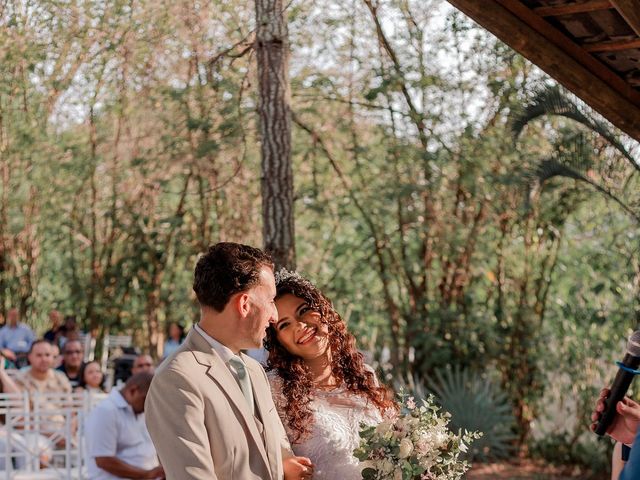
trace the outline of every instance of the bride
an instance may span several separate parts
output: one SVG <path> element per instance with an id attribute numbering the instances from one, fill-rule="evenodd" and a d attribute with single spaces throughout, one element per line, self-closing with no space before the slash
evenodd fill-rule
<path id="1" fill-rule="evenodd" d="M 380 422 L 383 414 L 397 409 L 391 391 L 378 383 L 372 369 L 363 363 L 363 355 L 356 350 L 354 337 L 347 331 L 346 325 L 329 300 L 311 283 L 297 274 L 283 270 L 276 275 L 278 322 L 268 328 L 266 344 L 269 353 L 267 368 L 276 405 L 296 455 L 310 458 L 314 465 L 314 480 L 355 480 L 361 478 L 361 467 L 352 452 L 359 444 L 360 423 L 374 425 Z"/>

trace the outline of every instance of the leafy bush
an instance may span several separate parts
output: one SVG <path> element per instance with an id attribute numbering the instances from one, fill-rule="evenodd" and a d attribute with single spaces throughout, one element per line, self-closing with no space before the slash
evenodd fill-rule
<path id="1" fill-rule="evenodd" d="M 600 440 L 593 434 L 588 432 L 582 437 L 573 439 L 568 433 L 556 433 L 547 435 L 542 439 L 532 442 L 530 448 L 530 454 L 532 458 L 541 458 L 547 463 L 558 465 L 571 465 L 578 466 L 590 471 L 592 476 L 587 478 L 600 478 L 599 474 L 610 471 L 610 464 L 611 452 L 613 448 L 612 442 L 605 440 Z"/>

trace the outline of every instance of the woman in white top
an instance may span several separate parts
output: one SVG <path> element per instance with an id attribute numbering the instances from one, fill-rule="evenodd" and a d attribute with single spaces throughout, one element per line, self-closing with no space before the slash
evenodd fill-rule
<path id="1" fill-rule="evenodd" d="M 76 387 L 75 391 L 87 391 L 93 393 L 105 393 L 104 384 L 105 379 L 100 364 L 96 361 L 90 361 L 82 366 L 80 374 L 80 381 L 78 387 Z"/>
<path id="2" fill-rule="evenodd" d="M 277 323 L 269 327 L 266 344 L 269 353 L 267 368 L 276 405 L 296 455 L 310 458 L 314 465 L 314 480 L 356 480 L 361 478 L 361 467 L 352 452 L 359 444 L 360 423 L 374 425 L 380 422 L 384 413 L 397 408 L 390 390 L 378 383 L 371 368 L 365 365 L 362 354 L 357 351 L 354 338 L 347 330 L 346 325 L 329 300 L 311 283 L 297 274 L 283 270 L 276 275 L 276 304 L 279 316 Z"/>

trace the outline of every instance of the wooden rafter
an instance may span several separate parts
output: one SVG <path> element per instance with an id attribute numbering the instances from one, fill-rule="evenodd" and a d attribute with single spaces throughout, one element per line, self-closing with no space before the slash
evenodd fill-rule
<path id="1" fill-rule="evenodd" d="M 601 42 L 589 44 L 584 44 L 582 47 L 585 51 L 590 52 L 598 52 L 619 51 L 640 48 L 640 39 L 634 37 L 634 39 L 615 41 Z"/>
<path id="2" fill-rule="evenodd" d="M 587 0 L 589 1 L 578 2 L 569 4 L 538 7 L 532 10 L 539 15 L 545 17 L 582 13 L 609 9 L 613 8 L 610 0 Z"/>
<path id="3" fill-rule="evenodd" d="M 564 34 L 518 0 L 449 0 L 449 2 L 472 18 L 503 41 L 544 70 L 619 128 L 634 138 L 640 141 L 640 94 L 636 91 L 622 78 Z"/>
<path id="4" fill-rule="evenodd" d="M 636 33 L 636 34 L 640 36 L 640 2 L 637 0 L 611 0 L 611 2 L 615 8 Z"/>

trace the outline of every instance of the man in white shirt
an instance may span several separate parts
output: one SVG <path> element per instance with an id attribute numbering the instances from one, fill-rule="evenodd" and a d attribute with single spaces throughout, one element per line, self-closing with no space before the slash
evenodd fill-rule
<path id="1" fill-rule="evenodd" d="M 145 427 L 143 414 L 145 401 L 153 375 L 148 373 L 140 373 L 130 377 L 121 390 L 113 389 L 109 396 L 92 411 L 87 419 L 85 431 L 88 471 L 90 480 L 139 479 L 165 479 L 164 472 L 158 461 L 155 449 Z"/>

